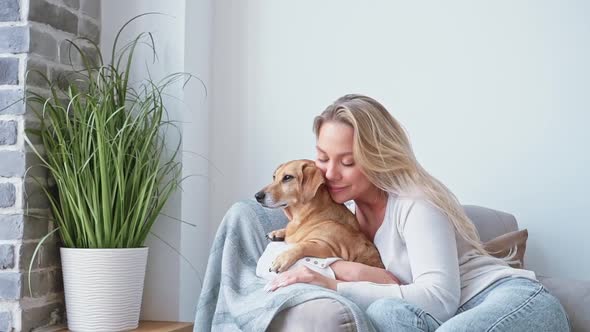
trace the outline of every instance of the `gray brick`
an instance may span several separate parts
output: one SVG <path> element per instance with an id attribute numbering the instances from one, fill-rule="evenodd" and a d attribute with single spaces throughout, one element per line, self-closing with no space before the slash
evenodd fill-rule
<path id="1" fill-rule="evenodd" d="M 35 215 L 24 216 L 24 226 L 23 224 L 24 229 L 22 237 L 26 240 L 29 239 L 40 239 L 47 235 L 49 231 L 49 216 L 45 215 L 39 215 L 39 213 L 35 213 Z"/>
<path id="2" fill-rule="evenodd" d="M 31 272 L 30 277 L 31 281 L 32 295 L 33 298 L 42 296 L 52 293 L 63 292 L 63 277 L 62 279 L 61 269 L 56 269 L 54 270 L 46 270 Z M 31 297 L 31 293 L 29 290 L 29 277 L 28 268 L 27 266 L 23 272 L 22 269 L 22 297 Z"/>
<path id="3" fill-rule="evenodd" d="M 78 21 L 78 17 L 65 8 L 54 5 L 44 0 L 35 0 L 29 2 L 30 6 L 29 11 L 29 20 L 47 24 L 59 30 L 69 32 L 73 34 L 77 34 Z"/>
<path id="4" fill-rule="evenodd" d="M 95 24 L 89 20 L 84 19 L 80 19 L 78 29 L 78 35 L 82 37 L 85 37 L 89 39 L 98 44 L 99 43 L 100 35 L 100 31 L 99 26 Z"/>
<path id="5" fill-rule="evenodd" d="M 29 269 L 34 251 L 38 244 L 39 243 L 23 243 L 20 248 L 19 257 L 19 265 L 21 270 L 27 272 Z M 41 256 L 44 249 L 42 245 L 38 250 L 38 251 L 32 266 L 32 269 L 39 269 L 40 265 Z"/>
<path id="6" fill-rule="evenodd" d="M 0 183 L 0 208 L 6 208 L 14 206 L 16 199 L 16 190 L 13 184 L 11 183 Z"/>
<path id="7" fill-rule="evenodd" d="M 64 90 L 67 90 L 68 85 L 74 81 L 74 79 L 72 75 L 74 75 L 73 71 L 71 70 L 64 70 L 60 68 L 52 67 L 50 68 L 49 69 L 49 77 L 52 82 L 56 82 L 57 83 L 57 87 Z M 74 50 L 71 52 L 75 52 Z"/>
<path id="8" fill-rule="evenodd" d="M 9 300 L 16 300 L 20 298 L 21 292 L 21 273 L 17 272 L 0 272 L 0 299 Z"/>
<path id="9" fill-rule="evenodd" d="M 43 327 L 49 325 L 59 324 L 65 322 L 65 306 L 63 300 L 60 302 L 55 302 L 42 305 L 44 306 L 29 308 L 23 308 L 22 315 L 22 331 L 32 331 L 39 327 Z"/>
<path id="10" fill-rule="evenodd" d="M 11 312 L 7 311 L 2 311 L 4 312 L 0 312 L 0 331 L 12 331 L 12 317 Z"/>
<path id="11" fill-rule="evenodd" d="M 40 239 L 49 233 L 49 217 L 48 213 L 34 212 L 36 213 L 30 215 L 14 214 L 0 214 L 0 240 L 21 240 Z"/>
<path id="12" fill-rule="evenodd" d="M 80 53 L 71 43 L 64 39 L 60 44 L 59 51 L 60 49 L 60 63 L 68 65 L 75 65 L 75 68 L 80 68 L 79 66 L 85 65 L 82 60 Z M 98 63 L 98 52 L 95 47 L 92 46 L 87 43 L 85 44 L 77 42 L 77 45 L 90 62 L 91 67 L 92 66 Z"/>
<path id="13" fill-rule="evenodd" d="M 48 88 L 49 84 L 47 81 L 47 64 L 41 60 L 31 57 L 27 57 L 26 76 L 26 84 L 32 86 L 44 88 Z"/>
<path id="14" fill-rule="evenodd" d="M 9 85 L 17 85 L 19 80 L 18 81 L 19 67 L 19 61 L 17 58 L 5 57 L 0 57 L 0 84 Z"/>
<path id="15" fill-rule="evenodd" d="M 46 240 L 39 248 L 33 264 L 33 269 L 59 266 L 60 262 L 59 248 L 55 237 L 51 237 Z M 22 271 L 27 271 L 30 265 L 33 254 L 39 243 L 25 243 L 21 245 L 19 256 L 19 266 Z"/>
<path id="16" fill-rule="evenodd" d="M 20 151 L 0 151 L 0 160 L 3 160 L 0 163 L 0 177 L 22 177 L 25 172 L 25 156 L 24 152 Z"/>
<path id="17" fill-rule="evenodd" d="M 0 145 L 12 145 L 16 144 L 17 138 L 17 121 L 0 121 Z"/>
<path id="18" fill-rule="evenodd" d="M 27 113 L 24 117 L 24 123 L 25 133 L 32 144 L 42 144 L 41 137 L 28 131 L 32 129 L 37 130 L 41 129 L 41 124 L 37 116 L 38 115 L 33 112 L 33 108 L 34 109 L 39 112 L 42 110 L 42 105 L 39 105 L 30 101 L 27 105 Z M 27 145 L 27 149 L 31 149 L 28 147 Z"/>
<path id="19" fill-rule="evenodd" d="M 30 31 L 30 39 L 31 43 L 30 48 L 30 52 L 36 54 L 40 55 L 51 60 L 57 60 L 57 42 L 55 38 L 51 34 L 44 32 L 38 30 L 33 27 Z"/>
<path id="20" fill-rule="evenodd" d="M 0 22 L 20 21 L 20 13 L 19 0 L 0 0 Z"/>
<path id="21" fill-rule="evenodd" d="M 8 244 L 3 244 L 1 245 L 0 246 L 0 269 L 10 269 L 14 268 L 15 264 L 14 247 L 14 245 Z"/>
<path id="22" fill-rule="evenodd" d="M 33 152 L 26 152 L 26 163 L 25 167 L 27 171 L 27 177 L 34 177 L 38 179 L 46 179 L 48 175 L 48 171 L 46 167 L 42 163 L 38 156 Z"/>
<path id="23" fill-rule="evenodd" d="M 24 98 L 24 93 L 22 89 L 9 89 L 5 90 L 0 90 L 0 115 L 7 114 L 14 114 L 18 115 L 20 114 L 24 114 L 25 110 Z"/>
<path id="24" fill-rule="evenodd" d="M 59 45 L 59 59 L 61 64 L 78 66 L 82 64 L 81 58 L 78 50 L 72 45 L 70 41 L 66 40 L 62 40 Z"/>
<path id="25" fill-rule="evenodd" d="M 42 189 L 40 185 L 35 181 L 29 181 L 25 182 L 24 203 L 24 207 L 30 209 L 46 209 L 50 207 L 50 205 L 45 193 Z"/>
<path id="26" fill-rule="evenodd" d="M 100 7 L 100 0 L 81 0 L 81 11 L 85 14 L 93 18 L 98 20 L 100 17 L 101 8 Z"/>
<path id="27" fill-rule="evenodd" d="M 8 215 L 0 214 L 0 240 L 18 240 L 22 239 L 23 235 L 23 230 L 24 226 L 23 223 L 23 219 L 24 219 L 22 214 L 14 214 Z"/>
<path id="28" fill-rule="evenodd" d="M 83 91 L 88 88 L 88 84 L 83 73 L 77 73 L 72 70 L 61 70 L 63 69 L 53 67 L 49 69 L 50 75 L 50 80 L 53 82 L 57 82 L 57 86 L 62 90 L 67 91 L 69 85 L 76 85 L 79 90 Z M 63 104 L 67 106 L 67 102 Z"/>
<path id="29" fill-rule="evenodd" d="M 79 9 L 80 5 L 80 0 L 63 0 L 64 4 L 69 7 L 73 9 Z"/>
<path id="30" fill-rule="evenodd" d="M 23 53 L 28 52 L 29 48 L 29 28 L 26 26 L 7 26 L 3 27 L 0 27 L 0 53 Z"/>
<path id="31" fill-rule="evenodd" d="M 19 62 L 17 58 L 12 58 L 8 57 L 6 58 L 0 58 L 0 84 L 13 85 L 18 85 Z"/>

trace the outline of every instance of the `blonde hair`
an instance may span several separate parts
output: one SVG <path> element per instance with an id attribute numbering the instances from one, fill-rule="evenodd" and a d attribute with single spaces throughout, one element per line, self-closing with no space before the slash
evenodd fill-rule
<path id="1" fill-rule="evenodd" d="M 349 94 L 338 99 L 318 116 L 314 120 L 313 130 L 317 138 L 321 125 L 326 122 L 331 121 L 347 124 L 354 129 L 353 154 L 354 159 L 371 183 L 385 192 L 399 195 L 411 192 L 417 188 L 425 195 L 426 199 L 446 215 L 459 235 L 475 248 L 480 254 L 491 255 L 484 248 L 474 224 L 469 218 L 453 193 L 442 183 L 427 172 L 416 159 L 408 138 L 403 128 L 381 104 L 370 97 L 354 94 Z M 510 263 L 516 253 L 511 253 L 504 260 Z"/>

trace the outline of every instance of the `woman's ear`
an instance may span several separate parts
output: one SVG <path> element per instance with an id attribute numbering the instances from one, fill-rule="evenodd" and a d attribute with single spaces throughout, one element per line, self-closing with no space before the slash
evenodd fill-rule
<path id="1" fill-rule="evenodd" d="M 314 198 L 320 186 L 325 183 L 324 177 L 320 169 L 316 166 L 314 162 L 310 162 L 312 163 L 307 163 L 302 166 L 302 182 L 301 186 L 302 190 L 302 203 L 307 202 Z"/>

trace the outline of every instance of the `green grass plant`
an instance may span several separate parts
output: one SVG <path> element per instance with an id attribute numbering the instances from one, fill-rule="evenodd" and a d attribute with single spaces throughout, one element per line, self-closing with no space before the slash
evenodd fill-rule
<path id="1" fill-rule="evenodd" d="M 54 223 L 65 248 L 141 248 L 153 225 L 169 197 L 179 186 L 181 178 L 181 165 L 178 159 L 180 143 L 171 149 L 167 147 L 165 130 L 175 124 L 168 119 L 164 102 L 165 89 L 176 82 L 185 83 L 191 76 L 184 73 L 174 73 L 155 83 L 147 73 L 143 81 L 131 85 L 129 80 L 134 53 L 137 47 L 147 45 L 155 50 L 153 38 L 150 33 L 142 33 L 116 52 L 116 45 L 124 26 L 115 39 L 110 63 L 105 64 L 99 47 L 86 39 L 85 44 L 92 43 L 91 51 L 72 40 L 70 54 L 78 55 L 82 65 L 58 80 L 50 80 L 40 73 L 29 73 L 43 76 L 49 87 L 49 96 L 27 90 L 27 100 L 41 123 L 39 129 L 27 129 L 27 135 L 39 136 L 44 151 L 39 151 L 27 136 L 26 141 L 48 170 L 55 184 L 53 189 L 42 186 L 49 201 Z"/>

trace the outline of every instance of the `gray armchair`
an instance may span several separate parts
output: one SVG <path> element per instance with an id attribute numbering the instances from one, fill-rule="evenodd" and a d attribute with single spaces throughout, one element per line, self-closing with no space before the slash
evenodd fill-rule
<path id="1" fill-rule="evenodd" d="M 352 317 L 348 309 L 333 299 L 315 299 L 282 311 L 274 318 L 269 327 L 269 331 L 285 331 L 289 332 L 300 331 L 320 331 L 324 332 L 335 331 L 356 331 Z M 568 314 L 574 332 L 590 331 L 590 281 L 581 281 L 537 275 L 540 282 L 555 296 L 559 299 Z M 476 226 L 483 243 L 498 236 L 518 229 L 517 221 L 513 215 L 503 212 L 483 207 L 466 205 L 465 211 Z"/>

